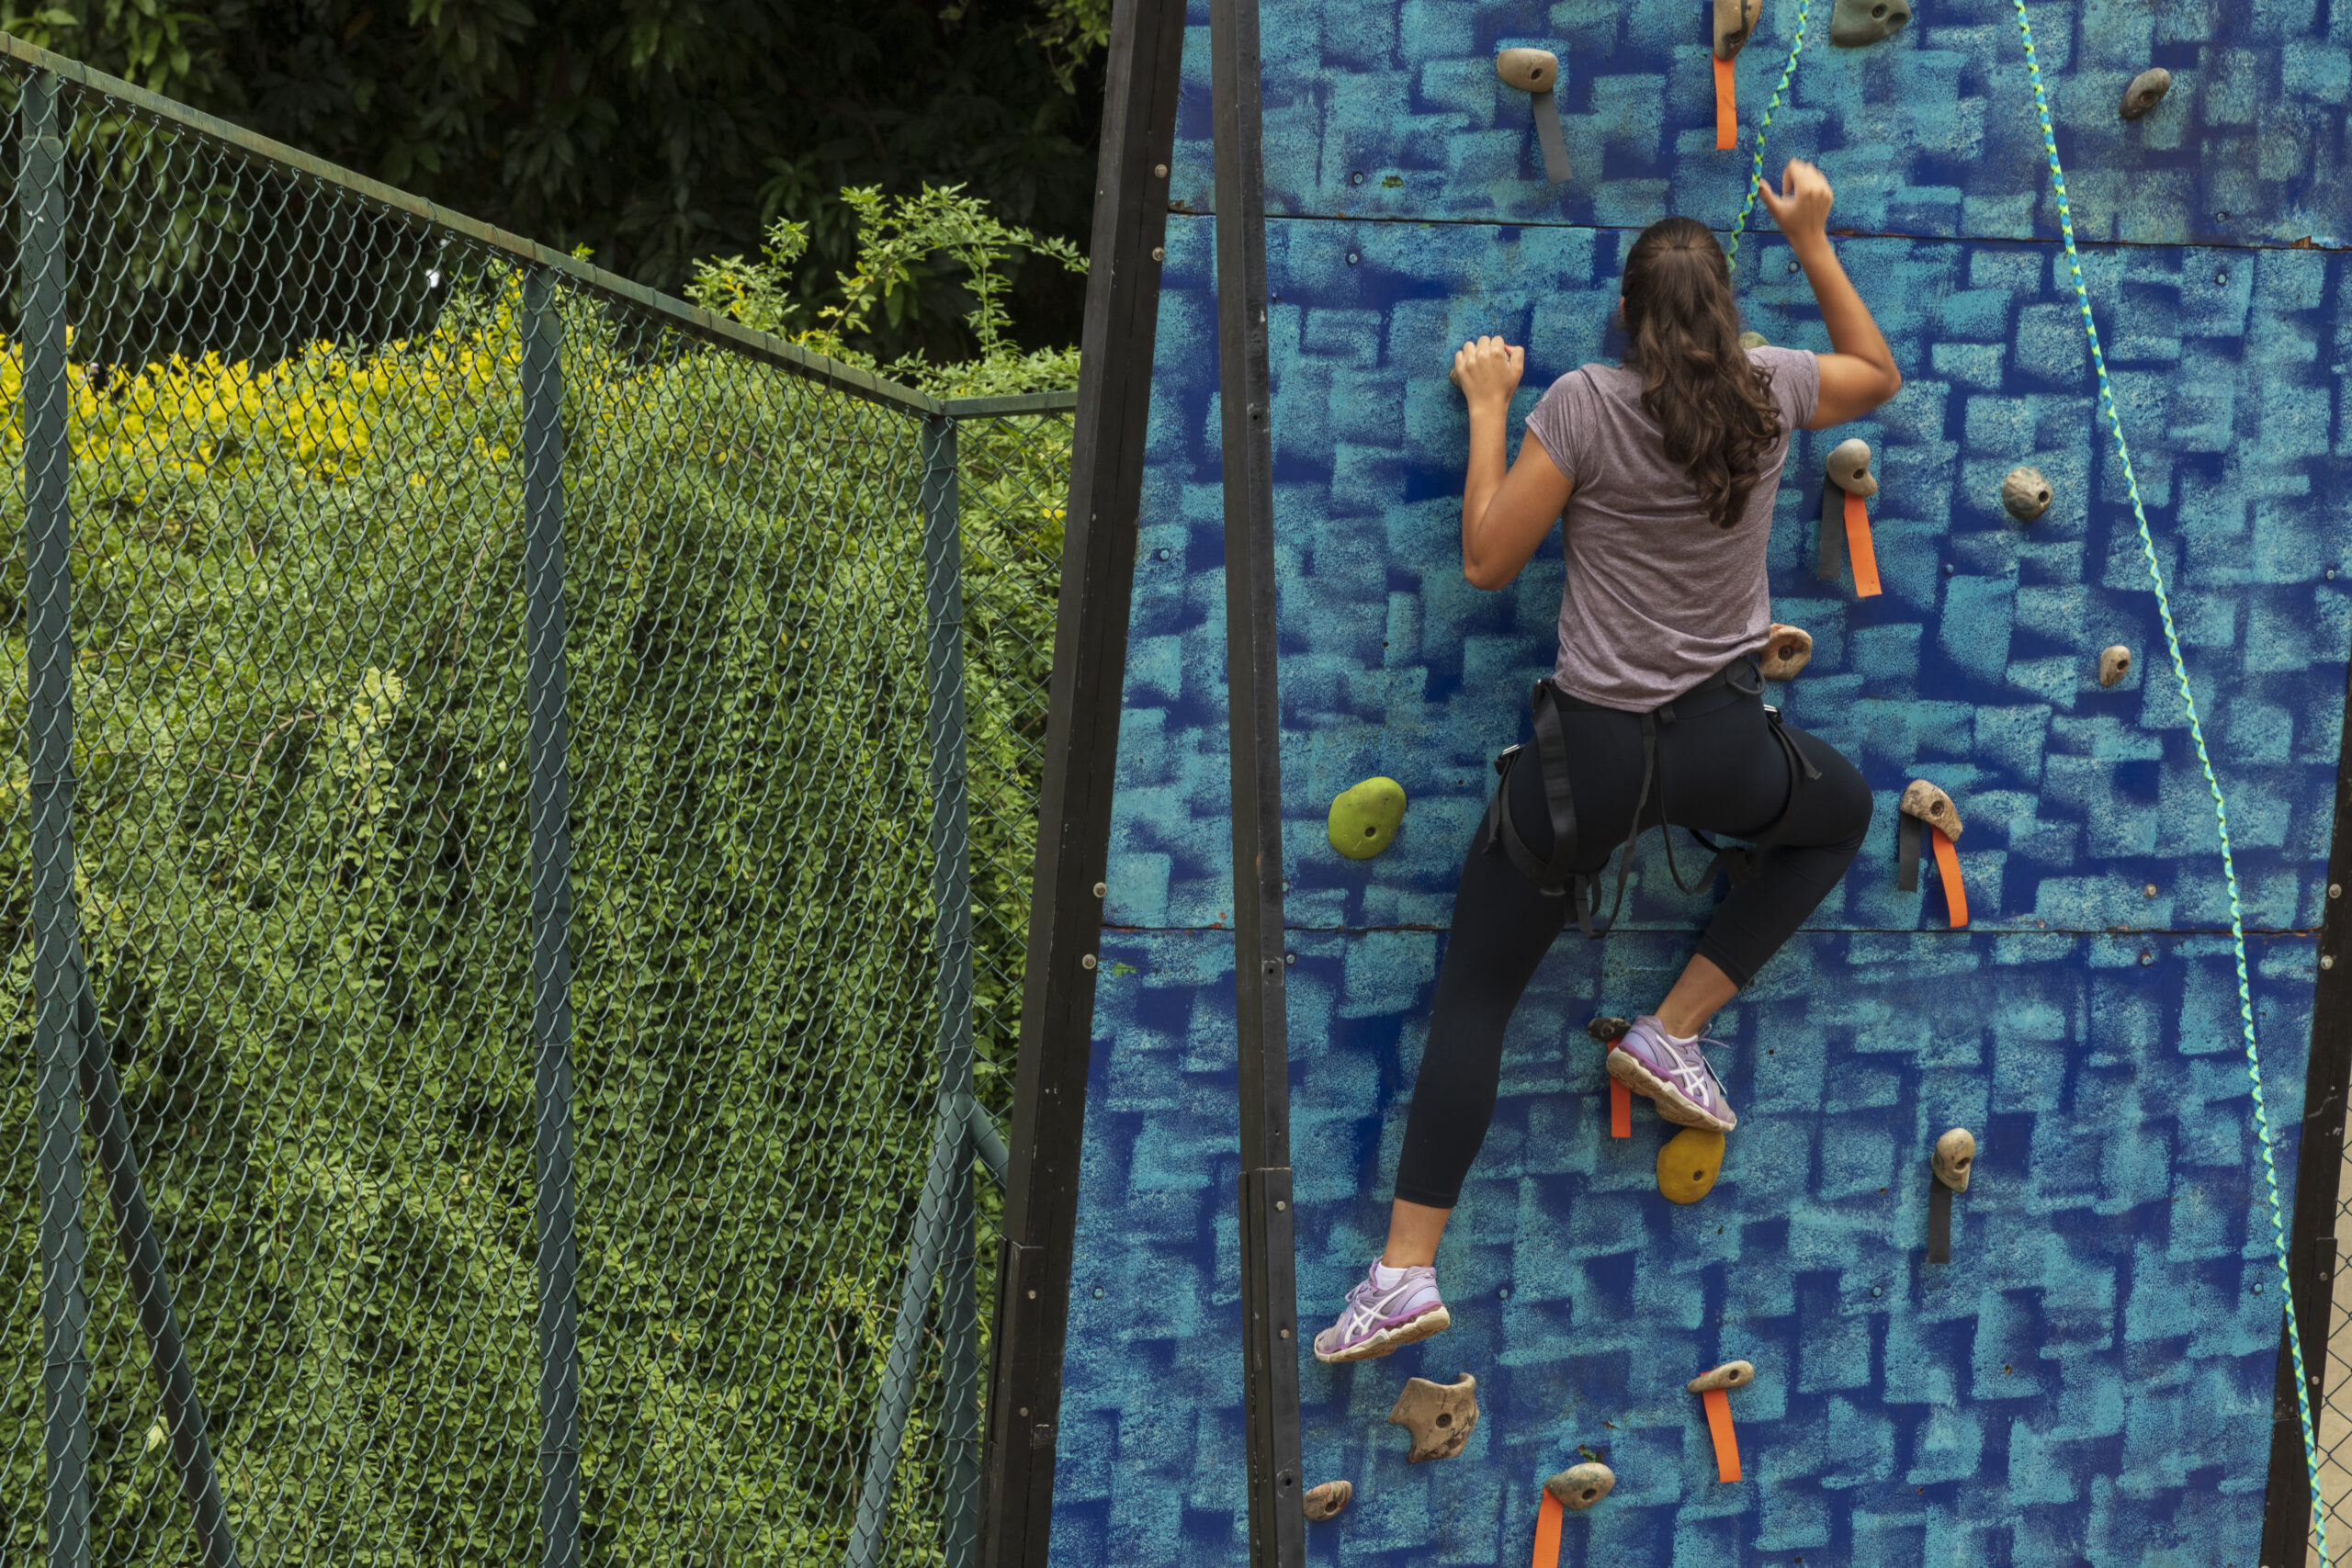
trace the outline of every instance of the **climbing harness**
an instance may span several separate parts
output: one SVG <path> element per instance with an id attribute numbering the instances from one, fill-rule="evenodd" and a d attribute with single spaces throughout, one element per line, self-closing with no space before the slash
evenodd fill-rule
<path id="1" fill-rule="evenodd" d="M 1655 791 L 1662 819 L 1665 789 L 1657 761 L 1657 731 L 1677 722 L 1676 705 L 1725 686 L 1742 697 L 1761 698 L 1764 683 L 1756 654 L 1735 660 L 1668 703 L 1640 714 L 1645 775 L 1622 851 L 1609 919 L 1597 929 L 1592 919 L 1599 909 L 1600 877 L 1575 871 L 1579 839 L 1560 712 L 1620 712 L 1562 693 L 1548 677 L 1535 682 L 1531 696 L 1539 767 L 1553 831 L 1550 860 L 1538 860 L 1518 831 L 1508 805 L 1510 773 L 1525 748 L 1514 744 L 1495 760 L 1499 781 L 1483 823 L 1487 854 L 1506 851 L 1514 866 L 1545 897 L 1568 896 L 1582 934 L 1596 941 L 1612 929 L 1623 903 L 1635 846 L 1646 824 L 1644 819 Z M 1783 728 L 1778 707 L 1766 704 L 1764 709 L 1773 738 L 1781 749 L 1789 770 L 1789 795 L 1780 816 L 1747 847 L 1722 845 L 1694 829 L 1685 829 L 1713 855 L 1695 880 L 1685 884 L 1674 862 L 1671 826 L 1665 823 L 1668 869 L 1678 888 L 1688 895 L 1702 889 L 1726 866 L 1736 886 L 1754 877 L 1763 852 L 1783 838 L 1805 784 L 1821 776 Z"/>
<path id="2" fill-rule="evenodd" d="M 2329 1568 L 2325 1506 L 2319 1477 L 2319 1464 L 2272 1147 L 2262 1085 L 2255 1015 L 2251 998 L 2242 911 L 2224 796 L 2206 745 L 2150 525 L 2145 515 L 2091 309 L 2074 235 L 2065 184 L 2024 0 L 2013 0 L 2058 206 L 2062 239 L 2098 381 L 2100 403 L 2112 433 L 2174 672 L 2186 710 L 2191 739 L 2213 803 L 2228 899 L 2244 1043 L 2283 1298 L 2284 1317 L 2312 1500 L 2317 1550 L 2323 1568 Z"/>

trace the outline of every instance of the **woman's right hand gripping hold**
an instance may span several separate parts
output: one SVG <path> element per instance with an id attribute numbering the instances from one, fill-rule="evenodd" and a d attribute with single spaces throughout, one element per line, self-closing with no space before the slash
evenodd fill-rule
<path id="1" fill-rule="evenodd" d="M 1758 195 L 1779 226 L 1816 297 L 1833 352 L 1816 356 L 1820 373 L 1819 399 L 1807 428 L 1817 432 L 1861 417 L 1896 396 L 1904 380 L 1885 340 L 1838 259 L 1826 229 L 1835 193 L 1819 168 L 1798 159 L 1787 164 L 1779 192 L 1767 181 L 1758 181 Z"/>

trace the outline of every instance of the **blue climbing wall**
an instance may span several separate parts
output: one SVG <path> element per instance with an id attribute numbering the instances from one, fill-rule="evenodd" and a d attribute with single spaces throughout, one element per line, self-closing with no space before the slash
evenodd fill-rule
<path id="1" fill-rule="evenodd" d="M 1798 443 L 1774 524 L 1775 615 L 1815 637 L 1813 665 L 1778 700 L 1847 751 L 1878 798 L 1871 841 L 1840 892 L 1718 1022 L 1741 1123 L 1721 1181 L 1688 1210 L 1655 1191 L 1662 1126 L 1637 1102 L 1634 1138 L 1607 1138 L 1605 1077 L 1581 1026 L 1653 1006 L 1691 945 L 1707 897 L 1685 898 L 1652 835 L 1621 934 L 1561 940 L 1515 1019 L 1496 1123 L 1440 1259 L 1454 1330 L 1387 1360 L 1333 1370 L 1302 1359 L 1308 1483 L 1344 1476 L 1354 1505 L 1309 1533 L 1322 1564 L 1517 1563 L 1527 1561 L 1542 1481 L 1581 1450 L 1621 1480 L 1600 1507 L 1568 1518 L 1563 1561 L 1676 1568 L 1804 1564 L 2253 1564 L 2266 1483 L 2278 1297 L 2211 808 L 2174 687 L 2120 469 L 2100 422 L 2013 11 L 2003 0 L 1926 0 L 1896 39 L 1864 51 L 1826 45 L 1826 3 L 1814 10 L 1768 157 L 1824 164 L 1858 233 L 1840 243 L 1910 379 L 1878 417 Z M 1492 778 L 1489 759 L 1521 735 L 1526 685 L 1549 660 L 1561 568 L 1549 546 L 1510 590 L 1491 595 L 1462 579 L 1457 519 L 1465 424 L 1442 370 L 1452 345 L 1484 331 L 1529 344 L 1522 416 L 1544 384 L 1603 356 L 1623 253 L 1635 230 L 1669 211 L 1728 228 L 1798 19 L 1794 0 L 1771 5 L 1738 66 L 1743 146 L 1714 150 L 1703 7 L 1568 0 L 1263 0 L 1295 1162 L 1302 1321 L 1327 1320 L 1379 1243 L 1456 873 Z M 2291 1173 L 2352 611 L 2351 436 L 2335 380 L 2352 355 L 2344 109 L 2352 92 L 2352 10 L 2305 4 L 2036 6 L 2033 17 L 2093 298 L 2214 758 L 2229 797 L 2278 1173 Z M 1080 1568 L 1239 1562 L 1244 1551 L 1228 811 L 1205 14 L 1187 37 L 1060 1433 L 1055 1560 Z M 1811 575 L 1812 524 L 1827 447 L 1849 434 L 1880 453 L 1882 599 L 1860 603 Z M 1894 797 L 1928 775 L 1958 798 L 1973 926 L 1947 931 L 1932 874 L 1913 895 L 1893 881 Z M 1479 1377 L 1483 1418 L 1460 1459 L 1410 1468 L 1385 1415 L 1406 1377 Z M 1786 248 L 1751 230 L 1736 260 L 1748 323 L 1776 344 L 1827 346 Z M 1559 51 L 1573 180 L 1543 183 L 1525 98 L 1499 88 L 1493 51 L 1535 43 Z M 1391 852 L 1352 863 L 1329 850 L 1329 799 L 1359 778 L 1385 773 L 1412 801 Z M 1928 1148 L 1946 1125 L 1982 1142 L 1974 1189 L 1955 1208 L 1954 1262 L 1923 1265 Z M 1734 1398 L 1748 1480 L 1716 1481 L 1688 1377 L 1724 1359 L 1751 1359 L 1759 1382 Z M 2058 500 L 2031 525 L 2001 511 L 2001 475 L 2031 462 Z M 2150 63 L 2174 72 L 2168 99 L 2147 119 L 2115 115 L 2129 77 Z M 2096 652 L 2116 641 L 2139 655 L 2112 690 L 2093 678 Z"/>

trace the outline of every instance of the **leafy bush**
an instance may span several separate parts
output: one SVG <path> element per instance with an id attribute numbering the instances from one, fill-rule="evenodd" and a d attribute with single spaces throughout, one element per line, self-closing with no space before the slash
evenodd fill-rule
<path id="1" fill-rule="evenodd" d="M 82 927 L 246 1562 L 517 1563 L 536 1551 L 537 1445 L 528 812 L 517 282 L 488 262 L 457 273 L 430 330 L 377 345 L 314 345 L 274 364 L 195 358 L 120 370 L 77 355 L 71 370 L 78 861 Z M 931 1130 L 934 1037 L 918 423 L 569 295 L 563 317 L 584 1511 L 590 1562 L 704 1564 L 827 1561 L 845 1541 Z M 1068 450 L 1062 421 L 973 423 L 961 436 L 981 1094 L 1001 1111 L 1009 1094 Z M 22 561 L 1 577 L 0 735 L 9 756 L 0 918 L 11 1057 L 14 1372 L 0 1397 L 13 1555 L 37 1550 L 40 1466 Z M 92 1196 L 94 1488 L 100 1562 L 194 1561 L 103 1199 Z M 867 298 L 888 309 L 887 249 L 960 233 L 985 314 L 988 272 L 1022 236 L 949 192 L 920 209 L 878 204 Z M 886 1562 L 935 1560 L 941 1410 L 934 1354 L 902 1452 Z M 1018 355 L 974 324 L 993 353 L 972 366 L 891 367 L 944 390 L 1071 384 L 1075 355 Z M 823 344 L 824 323 L 796 326 L 753 265 L 708 268 L 697 292 Z M 22 459 L 21 358 L 0 358 L 0 446 Z M 22 496 L 0 489 L 0 526 L 22 531 Z"/>

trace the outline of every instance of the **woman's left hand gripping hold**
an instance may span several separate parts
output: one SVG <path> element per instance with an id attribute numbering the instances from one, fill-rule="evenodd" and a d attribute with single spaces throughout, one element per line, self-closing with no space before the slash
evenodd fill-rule
<path id="1" fill-rule="evenodd" d="M 1524 369 L 1524 349 L 1494 335 L 1465 343 L 1455 355 L 1451 378 L 1466 397 L 1469 419 L 1469 451 L 1463 511 L 1463 551 L 1464 577 L 1476 587 L 1492 591 L 1507 585 L 1531 557 L 1566 505 L 1572 485 L 1532 432 L 1523 438 L 1517 465 L 1507 466 L 1506 444 L 1510 405 Z"/>

